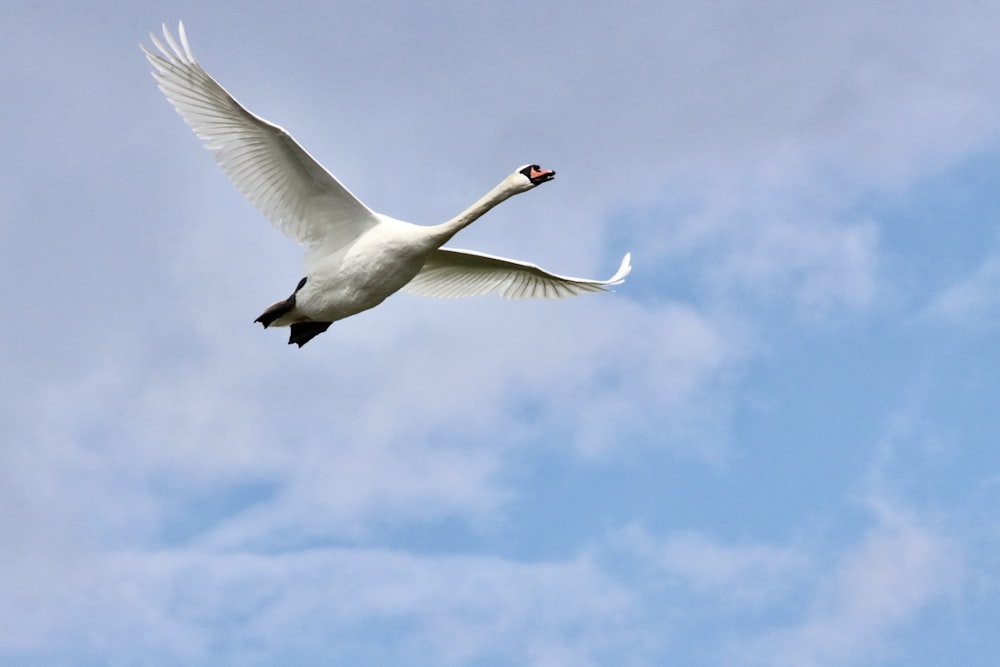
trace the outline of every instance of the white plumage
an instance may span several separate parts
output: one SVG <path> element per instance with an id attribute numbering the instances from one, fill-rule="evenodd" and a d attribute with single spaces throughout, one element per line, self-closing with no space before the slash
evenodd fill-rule
<path id="1" fill-rule="evenodd" d="M 143 47 L 159 87 L 241 192 L 280 230 L 306 247 L 306 276 L 289 298 L 268 308 L 256 321 L 268 326 L 291 326 L 290 343 L 301 345 L 328 328 L 332 322 L 374 307 L 399 289 L 428 296 L 457 297 L 496 293 L 505 298 L 556 298 L 606 290 L 611 285 L 621 284 L 632 268 L 627 253 L 615 275 L 604 281 L 559 276 L 530 264 L 471 251 L 440 247 L 455 234 L 505 199 L 552 179 L 556 173 L 531 164 L 520 168 L 462 213 L 441 225 L 419 226 L 373 212 L 313 158 L 285 130 L 247 111 L 196 62 L 180 23 L 177 40 L 164 25 L 164 42 L 150 35 L 159 54 Z"/>

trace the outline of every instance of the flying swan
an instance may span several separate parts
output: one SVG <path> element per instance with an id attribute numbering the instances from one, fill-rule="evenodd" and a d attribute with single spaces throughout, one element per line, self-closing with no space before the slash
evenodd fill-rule
<path id="1" fill-rule="evenodd" d="M 302 346 L 336 321 L 375 307 L 398 290 L 434 297 L 460 297 L 496 293 L 505 298 L 562 297 L 606 290 L 610 286 L 622 283 L 631 270 L 629 253 L 624 257 L 616 274 L 605 281 L 556 276 L 532 264 L 470 251 L 443 247 L 455 234 L 503 201 L 553 179 L 556 173 L 533 164 L 519 168 L 461 214 L 442 224 L 426 227 L 405 222 L 372 211 L 313 158 L 285 130 L 249 112 L 203 70 L 194 57 L 181 22 L 177 39 L 163 26 L 164 43 L 150 35 L 158 54 L 142 46 L 159 87 L 240 191 L 283 233 L 305 246 L 305 276 L 290 297 L 269 307 L 255 321 L 266 327 L 290 326 L 289 344 Z"/>

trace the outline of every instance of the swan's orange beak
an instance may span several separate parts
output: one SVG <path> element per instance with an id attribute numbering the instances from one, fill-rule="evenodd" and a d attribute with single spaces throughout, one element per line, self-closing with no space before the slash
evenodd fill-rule
<path id="1" fill-rule="evenodd" d="M 547 170 L 533 165 L 529 170 L 528 177 L 531 182 L 536 185 L 553 179 L 556 173 L 554 170 Z"/>

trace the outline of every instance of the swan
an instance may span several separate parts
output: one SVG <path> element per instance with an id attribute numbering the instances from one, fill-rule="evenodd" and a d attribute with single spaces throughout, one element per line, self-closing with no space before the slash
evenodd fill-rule
<path id="1" fill-rule="evenodd" d="M 432 226 L 415 225 L 375 212 L 363 203 L 312 157 L 285 130 L 249 112 L 200 66 L 190 48 L 183 24 L 179 22 L 177 39 L 163 24 L 163 43 L 153 33 L 149 34 L 158 54 L 141 44 L 159 88 L 214 157 L 238 189 L 282 232 L 305 247 L 305 275 L 289 297 L 270 306 L 255 321 L 265 327 L 290 327 L 289 344 L 303 345 L 328 329 L 333 322 L 375 307 L 398 290 L 435 297 L 458 297 L 496 293 L 505 298 L 562 297 L 607 290 L 609 286 L 620 284 L 631 270 L 630 254 L 625 255 L 616 274 L 604 281 L 566 277 L 547 272 L 536 265 L 472 251 L 443 247 L 454 235 L 506 199 L 552 180 L 556 172 L 532 163 L 518 168 L 480 199 L 451 220 Z"/>

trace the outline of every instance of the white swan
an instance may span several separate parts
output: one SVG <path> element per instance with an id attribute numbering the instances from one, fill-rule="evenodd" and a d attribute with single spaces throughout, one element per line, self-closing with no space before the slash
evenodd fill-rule
<path id="1" fill-rule="evenodd" d="M 256 321 L 265 326 L 291 326 L 289 342 L 300 347 L 338 320 L 374 307 L 399 289 L 430 296 L 453 297 L 498 293 L 505 298 L 560 297 L 605 290 L 608 286 L 620 284 L 631 270 L 629 253 L 625 255 L 617 273 L 606 281 L 572 278 L 551 274 L 534 265 L 470 251 L 441 248 L 451 237 L 504 200 L 553 179 L 555 172 L 532 165 L 521 167 L 468 209 L 447 222 L 434 226 L 413 225 L 372 211 L 296 143 L 286 131 L 249 112 L 204 71 L 193 56 L 181 22 L 178 41 L 163 25 L 164 44 L 150 35 L 159 55 L 142 46 L 159 87 L 235 184 L 270 221 L 289 237 L 307 246 L 305 258 L 306 274 L 290 297 L 269 307 Z"/>

